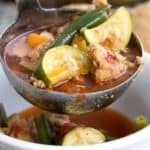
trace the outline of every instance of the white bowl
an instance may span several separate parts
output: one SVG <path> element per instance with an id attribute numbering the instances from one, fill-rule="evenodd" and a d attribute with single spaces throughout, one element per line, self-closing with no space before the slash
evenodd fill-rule
<path id="1" fill-rule="evenodd" d="M 149 143 L 150 135 L 150 124 L 149 126 L 142 130 L 138 132 L 123 138 L 110 142 L 102 144 L 93 145 L 87 146 L 69 147 L 55 146 L 50 146 L 26 142 L 9 137 L 5 135 L 0 135 L 0 150 L 94 150 L 92 149 L 98 150 L 96 149 L 103 150 L 148 150 L 148 147 L 150 147 L 150 141 Z M 150 86 L 150 55 L 146 53 L 145 52 L 144 57 L 145 65 L 144 70 L 138 77 L 125 94 L 116 103 L 111 106 L 112 107 L 121 112 L 130 118 L 133 119 L 138 115 L 146 115 L 149 119 L 150 120 Z M 3 103 L 6 108 L 8 115 L 19 111 L 31 105 L 18 95 L 10 85 L 1 67 L 0 68 L 0 103 Z"/>

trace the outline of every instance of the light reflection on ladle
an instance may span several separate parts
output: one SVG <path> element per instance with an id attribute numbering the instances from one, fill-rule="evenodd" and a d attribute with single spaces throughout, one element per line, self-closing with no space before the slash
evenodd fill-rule
<path id="1" fill-rule="evenodd" d="M 66 13 L 64 12 L 69 13 L 81 12 L 85 12 L 83 10 L 70 8 L 63 7 L 57 8 L 46 8 L 42 6 L 40 0 L 37 0 L 37 4 L 39 8 L 42 12 L 48 13 L 52 13 L 52 12 L 56 13 L 57 12 L 61 12 Z"/>

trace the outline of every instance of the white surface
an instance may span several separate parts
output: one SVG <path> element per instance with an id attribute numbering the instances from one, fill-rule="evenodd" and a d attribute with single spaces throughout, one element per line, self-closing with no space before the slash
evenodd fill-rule
<path id="1" fill-rule="evenodd" d="M 140 74 L 132 84 L 123 96 L 114 104 L 113 103 L 113 107 L 118 108 L 116 109 L 124 113 L 129 117 L 131 118 L 135 118 L 137 115 L 142 114 L 148 116 L 150 120 L 150 55 L 146 53 L 145 52 L 144 59 L 144 68 L 142 72 Z"/>
<path id="2" fill-rule="evenodd" d="M 9 115 L 14 112 L 17 111 L 22 110 L 20 109 L 25 108 L 29 105 L 20 95 L 19 96 L 16 92 L 12 87 L 7 79 L 6 75 L 5 74 L 2 69 L 1 64 L 0 67 L 0 103 L 2 102 L 4 105 L 7 111 L 8 115 Z"/>
<path id="3" fill-rule="evenodd" d="M 21 141 L 8 137 L 4 135 L 0 135 L 0 150 L 51 150 L 49 149 L 56 150 L 94 150 L 92 149 L 98 150 L 96 149 L 103 150 L 149 150 L 150 148 L 150 126 L 148 126 L 148 127 L 144 129 L 137 133 L 133 134 L 129 136 L 115 141 L 102 144 L 98 145 L 79 147 L 73 147 L 45 146 Z M 150 63 L 150 55 L 146 54 L 145 55 L 145 66 L 144 70 L 138 77 L 121 99 L 116 102 L 113 106 L 114 107 L 128 116 L 132 118 L 140 114 L 144 114 L 150 118 L 150 67 L 149 69 Z M 18 95 L 13 89 L 6 78 L 4 73 L 0 67 L 0 102 L 4 103 L 5 106 L 8 113 L 9 114 L 20 110 L 26 107 L 30 105 Z"/>
<path id="4" fill-rule="evenodd" d="M 0 0 L 0 35 L 8 26 L 8 25 L 12 24 L 15 20 L 17 15 L 17 9 L 14 3 L 10 2 L 5 3 Z"/>

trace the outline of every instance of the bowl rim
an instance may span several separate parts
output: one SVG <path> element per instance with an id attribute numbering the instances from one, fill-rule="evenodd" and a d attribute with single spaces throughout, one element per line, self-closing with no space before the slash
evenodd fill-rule
<path id="1" fill-rule="evenodd" d="M 30 150 L 31 149 L 36 149 L 38 146 L 38 150 L 46 150 L 52 148 L 56 150 L 63 150 L 61 149 L 69 150 L 76 149 L 74 150 L 79 150 L 83 149 L 90 150 L 94 148 L 94 147 L 96 148 L 98 147 L 102 149 L 103 150 L 116 150 L 118 148 L 123 148 L 127 146 L 132 145 L 136 143 L 138 143 L 150 137 L 149 130 L 150 132 L 150 125 L 145 128 L 137 132 L 133 133 L 132 134 L 122 138 L 113 141 L 107 142 L 109 143 L 96 144 L 92 145 L 78 146 L 64 146 L 48 145 L 38 144 L 21 140 L 13 138 L 3 134 L 0 134 L 0 143 L 15 147 L 16 148 L 25 149 L 25 148 Z"/>

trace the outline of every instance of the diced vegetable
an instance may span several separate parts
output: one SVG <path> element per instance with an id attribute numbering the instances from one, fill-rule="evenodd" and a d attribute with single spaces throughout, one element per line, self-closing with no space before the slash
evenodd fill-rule
<path id="1" fill-rule="evenodd" d="M 92 62 L 90 58 L 84 54 L 84 52 L 67 45 L 62 45 L 64 46 L 59 46 L 48 50 L 44 55 L 42 59 L 40 64 L 35 72 L 35 75 L 39 78 L 43 80 L 47 85 L 48 86 L 50 86 L 59 82 L 62 81 L 70 79 L 75 76 L 81 75 L 82 74 L 86 74 L 90 71 L 92 64 Z"/>
<path id="2" fill-rule="evenodd" d="M 33 48 L 34 48 L 43 43 L 48 41 L 49 38 L 47 36 L 38 34 L 36 33 L 32 33 L 28 35 L 27 39 L 27 43 Z"/>
<path id="3" fill-rule="evenodd" d="M 76 34 L 83 28 L 89 28 L 93 27 L 102 23 L 107 19 L 109 7 L 108 6 L 102 9 L 99 9 L 91 11 L 80 17 L 75 21 L 67 28 L 64 31 L 55 41 L 51 46 L 50 48 L 61 45 L 68 44 L 70 43 L 75 34 Z"/>
<path id="4" fill-rule="evenodd" d="M 141 130 L 142 129 L 148 125 L 148 119 L 144 116 L 140 115 L 142 116 L 138 116 L 135 120 L 135 124 L 134 122 L 135 126 L 134 124 L 135 128 L 134 126 L 135 131 Z"/>
<path id="5" fill-rule="evenodd" d="M 87 46 L 85 39 L 81 36 L 80 35 L 76 35 L 73 40 L 72 43 L 73 47 L 77 48 L 83 51 L 86 50 Z"/>
<path id="6" fill-rule="evenodd" d="M 35 122 L 39 137 L 39 138 L 43 145 L 44 144 L 51 144 L 52 142 L 52 131 L 48 120 L 45 114 L 41 114 L 35 118 Z"/>
<path id="7" fill-rule="evenodd" d="M 85 30 L 84 29 L 83 33 L 88 43 L 92 44 L 99 43 L 103 44 L 103 46 L 105 46 L 113 50 L 119 50 L 124 49 L 127 45 L 130 39 L 132 31 L 132 24 L 131 17 L 128 10 L 124 7 L 121 7 L 115 11 L 104 23 L 94 28 Z"/>
<path id="8" fill-rule="evenodd" d="M 0 105 L 0 127 L 6 127 L 7 125 L 7 118 L 5 110 L 3 105 L 1 103 Z"/>
<path id="9" fill-rule="evenodd" d="M 63 139 L 62 145 L 67 146 L 78 145 L 82 145 L 95 144 L 102 143 L 106 140 L 105 137 L 100 131 L 93 128 L 83 127 L 78 127 L 73 129 L 65 135 Z"/>

